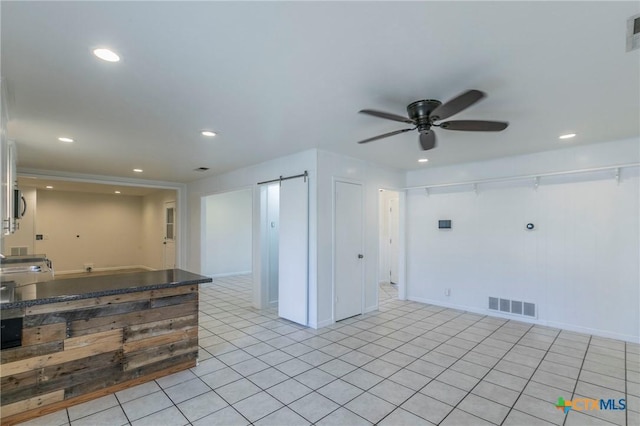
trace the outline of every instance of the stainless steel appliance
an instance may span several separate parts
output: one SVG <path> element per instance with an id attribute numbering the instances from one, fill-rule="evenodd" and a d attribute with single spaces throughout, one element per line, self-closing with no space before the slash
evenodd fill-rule
<path id="1" fill-rule="evenodd" d="M 36 254 L 34 255 L 12 256 L 0 257 L 0 274 L 3 285 L 6 282 L 14 282 L 14 286 L 19 286 L 48 281 L 53 280 L 54 276 L 54 272 L 51 261 L 43 254 Z"/>

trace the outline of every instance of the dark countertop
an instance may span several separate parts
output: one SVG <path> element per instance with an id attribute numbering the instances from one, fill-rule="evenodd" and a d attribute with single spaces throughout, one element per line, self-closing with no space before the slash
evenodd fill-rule
<path id="1" fill-rule="evenodd" d="M 12 292 L 7 301 L 0 304 L 0 310 L 6 310 L 38 305 L 112 295 L 159 289 L 194 284 L 199 284 L 212 282 L 211 278 L 179 269 L 153 271 L 107 275 L 102 275 L 90 277 L 59 279 L 16 287 Z M 12 284 L 3 282 L 3 286 L 7 284 Z"/>

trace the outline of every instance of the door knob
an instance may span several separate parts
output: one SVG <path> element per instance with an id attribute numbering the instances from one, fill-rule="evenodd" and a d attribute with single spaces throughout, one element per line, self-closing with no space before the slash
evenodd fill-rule
<path id="1" fill-rule="evenodd" d="M 358 254 L 358 258 L 361 259 L 364 257 L 363 254 Z"/>

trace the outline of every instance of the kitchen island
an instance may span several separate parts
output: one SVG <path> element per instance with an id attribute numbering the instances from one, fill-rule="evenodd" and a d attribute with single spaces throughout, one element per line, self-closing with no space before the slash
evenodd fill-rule
<path id="1" fill-rule="evenodd" d="M 0 311 L 4 333 L 11 328 L 18 330 L 15 341 L 3 342 L 3 348 L 0 352 L 1 420 L 3 425 L 14 424 L 179 371 L 193 367 L 196 362 L 198 351 L 198 284 L 212 282 L 210 278 L 177 269 L 68 279 L 62 279 L 16 287 L 3 296 Z"/>

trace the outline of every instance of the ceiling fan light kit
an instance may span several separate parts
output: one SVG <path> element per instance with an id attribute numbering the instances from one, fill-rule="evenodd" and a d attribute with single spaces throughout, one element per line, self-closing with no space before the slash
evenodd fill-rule
<path id="1" fill-rule="evenodd" d="M 458 120 L 436 123 L 458 113 L 474 104 L 486 96 L 483 92 L 476 90 L 469 90 L 443 104 L 437 100 L 419 100 L 407 105 L 407 117 L 375 110 L 365 109 L 358 112 L 377 117 L 414 125 L 416 127 L 397 130 L 357 142 L 362 144 L 414 130 L 419 130 L 419 142 L 423 150 L 433 149 L 436 145 L 436 137 L 432 127 L 439 127 L 446 130 L 471 131 L 501 131 L 509 127 L 507 122 L 476 120 Z"/>

